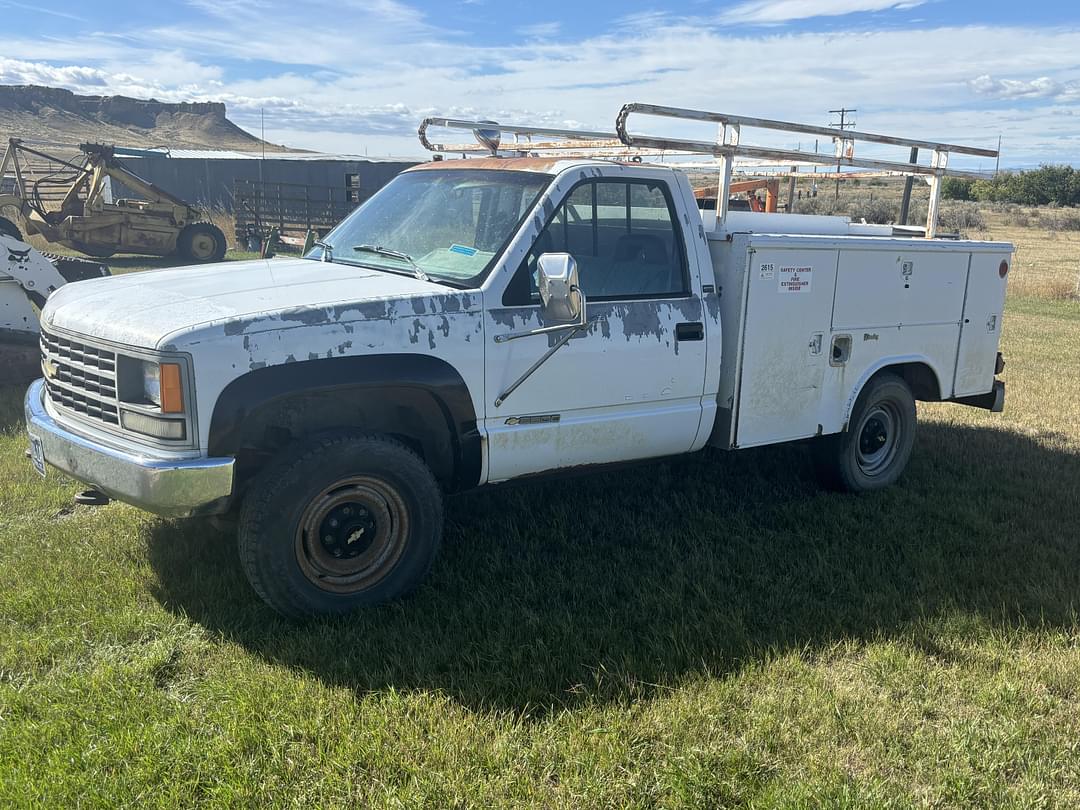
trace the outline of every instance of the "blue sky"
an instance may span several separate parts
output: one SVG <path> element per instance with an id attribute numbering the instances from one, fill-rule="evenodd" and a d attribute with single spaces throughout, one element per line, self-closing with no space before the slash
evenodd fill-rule
<path id="1" fill-rule="evenodd" d="M 1080 164 L 1080 3 L 955 0 L 741 0 L 660 5 L 644 0 L 613 2 L 446 0 L 440 3 L 399 0 L 187 0 L 180 2 L 72 2 L 0 0 L 5 35 L 0 54 L 0 83 L 40 83 L 91 93 L 116 93 L 169 100 L 223 100 L 235 121 L 254 131 L 265 109 L 268 139 L 299 147 L 372 154 L 419 154 L 414 129 L 424 115 L 437 114 L 610 130 L 617 109 L 624 101 L 645 101 L 824 124 L 832 107 L 855 106 L 860 129 L 992 146 L 1002 134 L 1004 165 L 1029 165 L 1045 161 Z M 709 135 L 668 126 L 672 135 Z"/>

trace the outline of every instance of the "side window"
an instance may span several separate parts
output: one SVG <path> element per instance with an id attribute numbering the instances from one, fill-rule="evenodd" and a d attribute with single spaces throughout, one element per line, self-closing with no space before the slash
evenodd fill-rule
<path id="1" fill-rule="evenodd" d="M 575 187 L 540 234 L 520 267 L 507 295 L 508 303 L 522 304 L 536 300 L 536 262 L 542 253 L 569 252 L 578 263 L 580 283 L 588 298 L 595 300 L 635 299 L 684 295 L 688 289 L 684 244 L 675 220 L 672 202 L 663 182 L 606 180 L 602 179 L 583 183 Z"/>

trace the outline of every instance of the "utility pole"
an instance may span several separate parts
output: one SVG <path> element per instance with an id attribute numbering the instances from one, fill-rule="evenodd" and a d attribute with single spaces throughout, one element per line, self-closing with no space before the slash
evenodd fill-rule
<path id="1" fill-rule="evenodd" d="M 260 137 L 261 143 L 261 155 L 259 165 L 259 180 L 261 184 L 264 180 L 263 173 L 263 167 L 265 160 L 265 109 L 260 107 L 261 127 L 261 133 Z"/>
<path id="2" fill-rule="evenodd" d="M 901 204 L 900 213 L 898 219 L 898 224 L 902 226 L 907 225 L 910 206 L 910 201 L 914 178 L 912 175 L 908 175 L 905 180 L 905 184 Z M 911 147 L 909 163 L 916 164 L 918 160 L 919 147 Z"/>
<path id="3" fill-rule="evenodd" d="M 1000 167 L 1000 157 L 1002 140 L 1002 136 L 999 132 L 999 135 L 997 149 L 997 155 L 995 161 L 995 167 L 994 174 L 995 178 L 998 175 Z"/>
<path id="4" fill-rule="evenodd" d="M 841 116 L 839 122 L 831 122 L 830 126 L 838 128 L 842 134 L 844 130 L 855 126 L 855 121 L 847 121 L 847 115 L 858 111 L 855 109 L 843 108 L 828 111 L 832 114 Z M 840 175 L 841 164 L 838 157 L 836 175 L 837 173 L 836 181 L 835 198 L 839 199 Z"/>

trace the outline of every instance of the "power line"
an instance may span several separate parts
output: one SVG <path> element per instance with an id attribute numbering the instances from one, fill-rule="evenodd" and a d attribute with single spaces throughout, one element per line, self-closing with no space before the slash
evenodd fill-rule
<path id="1" fill-rule="evenodd" d="M 839 115 L 840 119 L 839 122 L 830 122 L 829 126 L 838 128 L 842 134 L 844 130 L 855 126 L 855 122 L 846 119 L 849 114 L 857 112 L 857 109 L 842 108 L 828 111 L 833 115 Z M 841 164 L 838 156 L 836 175 L 835 199 L 839 199 L 840 175 Z"/>

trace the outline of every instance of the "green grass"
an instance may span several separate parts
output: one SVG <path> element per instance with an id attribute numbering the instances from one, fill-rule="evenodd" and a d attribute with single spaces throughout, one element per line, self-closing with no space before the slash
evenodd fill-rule
<path id="1" fill-rule="evenodd" d="M 237 563 L 234 540 L 203 522 L 165 521 L 117 503 L 97 510 L 73 506 L 74 481 L 36 478 L 23 454 L 20 390 L 0 389 L 0 805 L 25 807 L 230 805 L 239 806 L 833 807 L 1075 807 L 1080 801 L 1080 396 L 1078 303 L 1012 299 L 1005 321 L 1007 412 L 999 416 L 951 405 L 923 406 L 916 454 L 901 484 L 878 495 L 855 497 L 820 492 L 800 447 L 706 454 L 626 471 L 489 491 L 450 500 L 444 549 L 428 582 L 408 600 L 339 620 L 297 624 L 278 619 L 249 589 Z"/>

